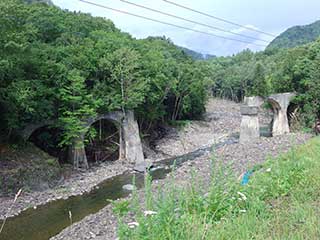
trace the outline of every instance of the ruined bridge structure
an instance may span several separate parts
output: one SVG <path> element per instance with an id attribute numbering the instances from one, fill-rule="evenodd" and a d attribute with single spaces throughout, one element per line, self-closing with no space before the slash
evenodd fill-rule
<path id="1" fill-rule="evenodd" d="M 261 97 L 256 96 L 252 97 L 246 97 L 244 100 L 244 104 L 241 108 L 241 112 L 242 118 L 240 130 L 240 142 L 242 143 L 251 142 L 260 137 L 260 129 L 258 115 L 259 107 L 266 101 L 270 103 L 272 107 L 274 116 L 273 115 L 272 130 L 272 136 L 276 136 L 286 134 L 290 132 L 289 124 L 287 114 L 288 107 L 291 100 L 297 95 L 294 93 L 281 93 L 271 95 L 264 99 Z"/>
<path id="2" fill-rule="evenodd" d="M 144 166 L 145 163 L 140 136 L 139 128 L 136 120 L 135 120 L 133 111 L 127 111 L 125 115 L 122 111 L 116 111 L 111 113 L 103 114 L 99 115 L 93 118 L 88 119 L 85 123 L 84 129 L 89 130 L 90 126 L 96 122 L 100 120 L 108 120 L 114 123 L 118 127 L 119 131 L 119 159 L 125 160 L 137 166 Z M 69 161 L 73 164 L 75 168 L 87 168 L 89 167 L 86 155 L 84 141 L 86 130 L 82 135 L 72 141 L 74 142 L 69 146 Z M 40 128 L 48 126 L 53 126 L 57 122 L 53 120 L 47 120 L 40 123 L 31 124 L 24 128 L 21 132 L 22 138 L 26 141 L 30 138 L 33 132 Z"/>

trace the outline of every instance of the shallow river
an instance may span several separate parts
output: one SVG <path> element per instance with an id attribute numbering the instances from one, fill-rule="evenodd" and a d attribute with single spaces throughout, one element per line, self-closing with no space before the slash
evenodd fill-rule
<path id="1" fill-rule="evenodd" d="M 73 223 L 81 220 L 86 216 L 97 212 L 110 203 L 108 199 L 114 200 L 128 196 L 131 192 L 121 188 L 127 184 L 132 184 L 133 177 L 135 174 L 135 181 L 137 188 L 142 188 L 144 184 L 144 175 L 140 173 L 127 172 L 111 178 L 99 184 L 97 188 L 86 194 L 79 196 L 74 196 L 67 199 L 56 200 L 44 205 L 39 206 L 35 209 L 31 208 L 14 217 L 8 218 L 3 231 L 0 235 L 0 240 L 46 240 L 54 236 Z M 193 160 L 211 150 L 211 148 L 204 148 L 178 157 L 166 159 L 157 163 L 151 172 L 153 180 L 158 179 L 163 179 L 172 169 L 173 163 L 177 168 L 184 162 Z M 224 145 L 236 143 L 238 138 L 234 136 L 221 143 L 214 145 L 212 148 L 218 148 Z M 72 214 L 72 223 L 69 217 L 69 210 Z"/>

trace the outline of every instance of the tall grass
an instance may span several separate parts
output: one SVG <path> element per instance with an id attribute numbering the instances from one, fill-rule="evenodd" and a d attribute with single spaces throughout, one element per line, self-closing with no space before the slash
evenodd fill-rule
<path id="1" fill-rule="evenodd" d="M 124 220 L 120 222 L 118 235 L 120 239 L 148 240 L 169 239 L 175 240 L 222 239 L 320 239 L 320 138 L 316 138 L 303 145 L 275 159 L 270 159 L 254 172 L 247 185 L 242 186 L 239 182 L 227 168 L 214 165 L 211 178 L 211 187 L 204 189 L 193 180 L 190 188 L 179 188 L 172 184 L 151 197 L 150 177 L 147 177 L 146 194 L 148 199 L 143 207 L 135 200 L 132 207 L 136 209 L 135 220 L 138 224 L 135 228 L 130 228 Z M 149 215 L 142 214 L 146 210 L 152 210 L 157 214 Z"/>

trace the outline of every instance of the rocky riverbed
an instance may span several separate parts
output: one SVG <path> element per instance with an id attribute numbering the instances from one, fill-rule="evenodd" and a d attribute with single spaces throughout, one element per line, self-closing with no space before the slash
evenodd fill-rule
<path id="1" fill-rule="evenodd" d="M 215 143 L 225 140 L 231 133 L 239 132 L 241 118 L 240 111 L 240 105 L 231 101 L 216 99 L 210 99 L 207 105 L 207 112 L 202 121 L 192 121 L 185 127 L 179 131 L 175 128 L 171 127 L 167 128 L 168 134 L 164 137 L 156 142 L 156 151 L 151 151 L 148 157 L 150 161 L 158 161 L 168 157 L 178 156 L 195 150 L 201 147 L 210 146 Z M 131 170 L 134 166 L 122 161 L 117 161 L 113 162 L 107 162 L 92 168 L 86 172 L 74 172 L 59 185 L 55 188 L 42 191 L 27 192 L 23 191 L 16 203 L 12 205 L 14 197 L 0 197 L 0 220 L 7 216 L 14 216 L 18 214 L 22 211 L 28 208 L 35 208 L 48 202 L 59 199 L 65 199 L 71 196 L 80 195 L 90 191 L 100 183 L 107 179 L 125 172 Z M 7 211 L 12 206 L 10 212 Z"/>
<path id="2" fill-rule="evenodd" d="M 236 144 L 226 145 L 219 148 L 214 151 L 215 158 L 221 160 L 232 167 L 239 176 L 254 165 L 261 163 L 269 157 L 276 156 L 287 151 L 292 147 L 296 145 L 302 144 L 312 136 L 298 133 L 270 138 L 262 138 L 257 142 L 248 145 Z M 72 225 L 51 239 L 58 240 L 95 239 L 104 240 L 108 239 L 113 240 L 117 239 L 117 220 L 112 210 L 112 206 L 108 205 L 97 213 L 87 216 L 81 221 Z M 169 174 L 172 177 L 161 180 L 157 180 L 152 183 L 152 189 L 156 195 L 158 189 L 162 189 L 173 182 L 177 186 L 182 187 L 190 185 L 195 176 L 197 180 L 197 184 L 199 184 L 204 188 L 209 182 L 212 164 L 212 153 L 208 153 L 190 162 L 186 162 L 174 172 Z M 137 191 L 142 203 L 144 196 L 144 189 Z M 174 181 L 171 180 L 173 176 Z M 135 219 L 128 219 L 131 221 Z"/>
<path id="3" fill-rule="evenodd" d="M 205 146 L 209 146 L 222 141 L 232 134 L 239 132 L 241 118 L 240 111 L 240 105 L 229 101 L 215 99 L 211 99 L 207 105 L 207 113 L 202 121 L 192 121 L 185 128 L 178 130 L 171 127 L 166 136 L 156 142 L 156 151 L 147 157 L 152 161 L 156 161 L 168 156 L 175 156 L 184 154 Z M 117 161 L 112 163 L 106 163 L 82 173 L 73 173 L 71 177 L 56 188 L 40 192 L 23 193 L 18 199 L 17 203 L 14 205 L 10 215 L 17 214 L 25 208 L 34 207 L 56 199 L 67 198 L 73 195 L 78 195 L 91 190 L 98 184 L 106 179 L 124 172 L 132 168 L 132 166 L 122 162 Z M 263 161 L 270 155 L 274 156 L 284 151 L 288 150 L 291 146 L 305 142 L 311 136 L 304 134 L 290 134 L 288 135 L 272 138 L 261 138 L 258 142 L 248 145 L 235 144 L 223 146 L 215 150 L 215 156 L 227 163 L 232 163 L 233 167 L 239 174 L 255 164 Z M 112 206 L 109 205 L 97 213 L 88 216 L 78 223 L 74 224 L 52 239 L 116 239 L 116 219 L 112 212 Z M 212 154 L 208 153 L 193 161 L 185 163 L 173 173 L 176 184 L 183 185 L 190 183 L 191 172 L 198 174 L 202 182 L 207 181 L 210 173 L 211 160 Z M 4 217 L 8 209 L 12 204 L 13 198 L 0 198 L 0 218 Z M 266 123 L 270 122 L 270 114 L 264 111 L 261 115 L 261 122 Z M 153 189 L 165 185 L 167 180 L 153 181 Z M 143 196 L 143 190 L 139 194 Z"/>

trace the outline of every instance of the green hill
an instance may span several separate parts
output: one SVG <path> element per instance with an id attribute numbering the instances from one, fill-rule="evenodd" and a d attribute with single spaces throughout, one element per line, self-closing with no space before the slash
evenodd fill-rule
<path id="1" fill-rule="evenodd" d="M 216 57 L 215 55 L 205 54 L 200 53 L 190 49 L 184 47 L 178 46 L 184 53 L 191 57 L 193 58 L 191 59 L 198 60 L 206 60 L 211 59 Z"/>
<path id="2" fill-rule="evenodd" d="M 297 26 L 290 28 L 283 33 L 281 34 L 271 42 L 267 48 L 267 49 L 280 48 L 292 48 L 297 46 L 306 44 L 314 41 L 318 38 L 320 37 L 320 20 L 311 24 L 302 26 Z"/>

